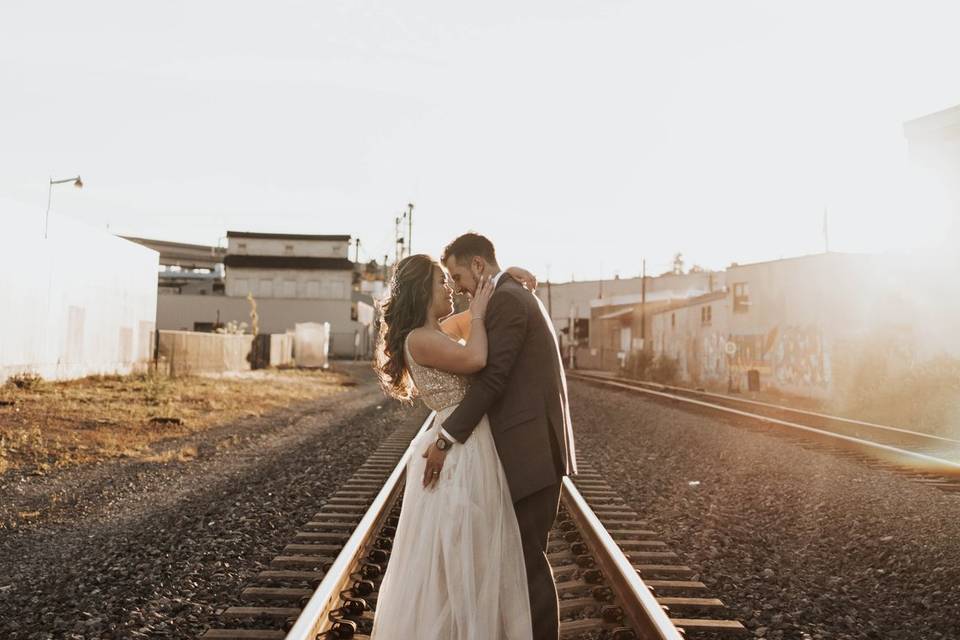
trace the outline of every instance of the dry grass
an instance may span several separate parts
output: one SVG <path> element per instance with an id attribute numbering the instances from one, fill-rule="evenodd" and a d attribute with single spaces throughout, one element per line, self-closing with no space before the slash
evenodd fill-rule
<path id="1" fill-rule="evenodd" d="M 354 382 L 344 374 L 318 371 L 280 370 L 247 372 L 234 375 L 171 378 L 153 374 L 122 376 L 94 376 L 78 380 L 20 385 L 10 383 L 0 387 L 0 474 L 13 467 L 41 471 L 115 457 L 135 457 L 149 461 L 190 460 L 197 455 L 196 449 L 190 446 L 160 454 L 153 452 L 150 446 L 159 441 L 208 429 L 246 416 L 257 415 L 292 403 L 341 393 Z"/>

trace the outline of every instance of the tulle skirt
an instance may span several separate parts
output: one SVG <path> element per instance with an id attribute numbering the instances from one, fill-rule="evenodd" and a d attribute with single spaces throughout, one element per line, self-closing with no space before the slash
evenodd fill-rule
<path id="1" fill-rule="evenodd" d="M 389 563 L 379 592 L 372 635 L 375 640 L 532 640 L 528 588 L 520 535 L 510 494 L 486 416 L 465 444 L 455 444 L 447 454 L 439 481 L 433 489 L 422 488 L 425 459 L 421 455 L 436 438 L 437 427 L 456 407 L 440 410 L 433 426 L 414 440 L 414 454 L 408 465 L 402 508 Z"/>

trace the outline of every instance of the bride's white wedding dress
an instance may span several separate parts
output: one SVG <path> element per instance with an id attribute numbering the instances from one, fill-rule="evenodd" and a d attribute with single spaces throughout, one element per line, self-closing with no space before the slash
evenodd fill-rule
<path id="1" fill-rule="evenodd" d="M 467 387 L 466 378 L 416 364 L 405 345 L 406 361 L 421 399 L 438 414 L 431 427 L 413 440 L 414 454 L 408 463 L 402 508 L 389 563 L 378 594 L 372 637 L 377 640 L 408 638 L 420 640 L 532 640 L 528 589 L 520 534 L 511 498 L 486 416 L 464 444 L 454 444 L 447 454 L 439 481 L 433 489 L 424 489 L 422 481 L 426 460 L 421 456 L 436 439 L 438 428 L 463 398 Z"/>

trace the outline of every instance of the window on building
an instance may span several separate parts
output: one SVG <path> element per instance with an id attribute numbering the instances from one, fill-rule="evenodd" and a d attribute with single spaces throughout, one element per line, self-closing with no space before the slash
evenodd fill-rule
<path id="1" fill-rule="evenodd" d="M 262 297 L 273 297 L 273 281 L 264 279 L 259 281 L 259 295 Z"/>
<path id="2" fill-rule="evenodd" d="M 320 298 L 320 282 L 315 280 L 307 281 L 307 298 Z"/>
<path id="3" fill-rule="evenodd" d="M 701 324 L 705 326 L 711 324 L 712 320 L 712 306 L 708 305 L 701 308 Z"/>
<path id="4" fill-rule="evenodd" d="M 290 256 L 294 255 L 294 245 L 290 244 L 285 244 L 284 247 L 284 255 Z"/>
<path id="5" fill-rule="evenodd" d="M 296 281 L 292 280 L 284 280 L 283 285 L 283 297 L 288 298 L 292 298 L 296 297 Z"/>
<path id="6" fill-rule="evenodd" d="M 576 319 L 574 322 L 574 338 L 579 341 L 587 341 L 589 338 L 589 325 L 590 321 L 587 317 L 582 319 Z"/>
<path id="7" fill-rule="evenodd" d="M 238 243 L 237 246 L 237 251 L 241 253 L 245 253 L 247 249 L 247 244 L 245 243 Z"/>
<path id="8" fill-rule="evenodd" d="M 751 303 L 750 300 L 748 283 L 744 282 L 734 283 L 733 311 L 736 313 L 744 313 L 749 311 Z"/>
<path id="9" fill-rule="evenodd" d="M 675 329 L 676 325 L 676 316 L 675 312 L 671 314 L 671 329 Z"/>
<path id="10" fill-rule="evenodd" d="M 250 292 L 248 280 L 246 279 L 235 279 L 233 282 L 233 288 L 236 295 L 245 295 Z"/>

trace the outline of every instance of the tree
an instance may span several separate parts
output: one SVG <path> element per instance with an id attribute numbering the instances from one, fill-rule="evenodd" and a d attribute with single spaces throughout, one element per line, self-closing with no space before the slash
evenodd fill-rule
<path id="1" fill-rule="evenodd" d="M 674 255 L 673 264 L 673 269 L 672 273 L 676 275 L 682 275 L 684 272 L 684 267 L 683 254 L 678 252 Z"/>

